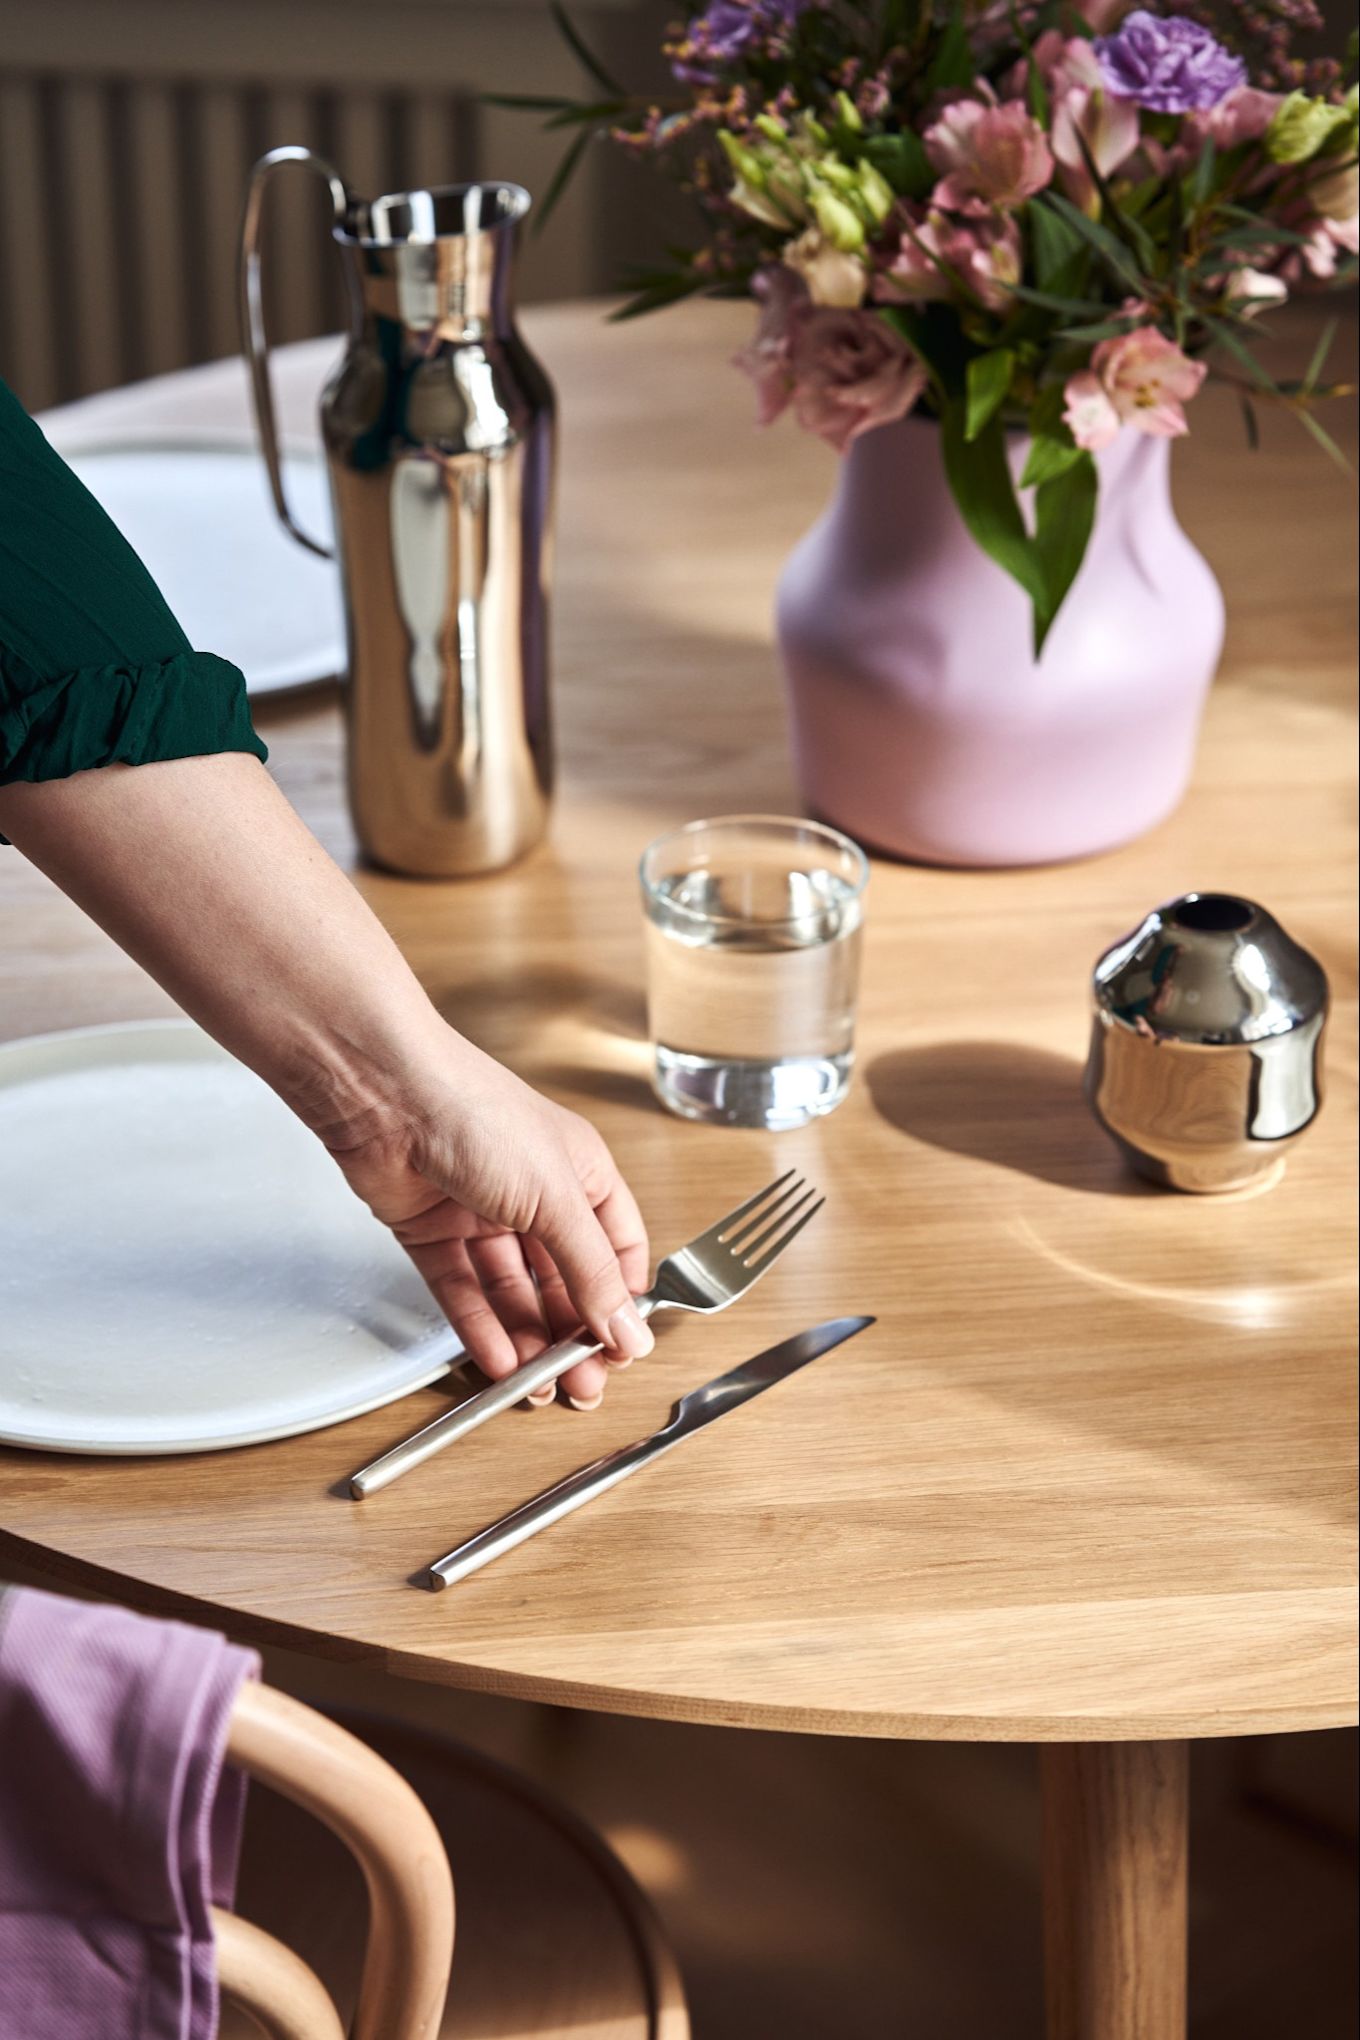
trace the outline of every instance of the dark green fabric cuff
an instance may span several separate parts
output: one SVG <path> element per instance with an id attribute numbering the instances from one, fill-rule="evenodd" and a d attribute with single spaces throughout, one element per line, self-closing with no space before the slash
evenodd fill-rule
<path id="1" fill-rule="evenodd" d="M 252 727 L 243 675 L 233 664 L 211 653 L 184 652 L 155 665 L 113 665 L 82 669 L 53 680 L 38 680 L 25 664 L 0 646 L 0 784 L 48 781 L 112 763 L 138 764 L 232 751 L 246 752 L 264 761 L 268 752 Z"/>

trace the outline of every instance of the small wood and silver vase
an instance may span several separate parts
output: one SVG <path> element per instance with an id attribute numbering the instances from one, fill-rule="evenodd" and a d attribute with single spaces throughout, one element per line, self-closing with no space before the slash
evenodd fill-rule
<path id="1" fill-rule="evenodd" d="M 1322 1046 L 1328 1006 L 1328 980 L 1316 959 L 1292 939 L 1270 913 L 1248 900 L 1225 894 L 1191 893 L 1160 907 L 1100 958 L 1093 977 L 1094 1017 L 1085 1091 L 1094 1113 L 1138 1172 L 1162 1185 L 1188 1192 L 1213 1193 L 1265 1186 L 1282 1172 L 1286 1152 L 1317 1114 L 1321 1101 Z"/>

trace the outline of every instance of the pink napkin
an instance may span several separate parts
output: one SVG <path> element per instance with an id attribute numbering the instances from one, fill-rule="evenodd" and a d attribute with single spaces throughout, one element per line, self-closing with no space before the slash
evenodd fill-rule
<path id="1" fill-rule="evenodd" d="M 210 1906 L 231 1903 L 246 1788 L 243 1775 L 221 1765 L 231 1710 L 240 1683 L 258 1673 L 258 1658 L 216 1634 L 16 1587 L 0 1597 L 0 2040 L 213 2040 L 219 2016 Z"/>

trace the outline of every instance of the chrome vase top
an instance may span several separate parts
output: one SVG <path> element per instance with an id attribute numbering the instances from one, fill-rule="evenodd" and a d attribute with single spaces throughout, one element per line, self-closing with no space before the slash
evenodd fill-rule
<path id="1" fill-rule="evenodd" d="M 1093 973 L 1094 1018 L 1085 1089 L 1094 1112 L 1139 1172 L 1169 1187 L 1198 1193 L 1237 1190 L 1278 1175 L 1288 1148 L 1316 1116 L 1321 1102 L 1322 1047 L 1329 991 L 1322 967 L 1263 907 L 1230 894 L 1189 893 L 1160 907 L 1100 958 Z"/>
<path id="2" fill-rule="evenodd" d="M 252 175 L 243 230 L 240 314 L 260 440 L 278 516 L 299 543 L 328 556 L 330 549 L 296 525 L 287 502 L 278 445 L 263 313 L 260 237 L 265 186 L 282 166 L 301 163 L 327 181 L 352 316 L 347 349 L 322 394 L 320 413 L 345 595 L 349 667 L 345 686 L 350 807 L 362 848 L 377 863 L 415 876 L 457 876 L 497 869 L 532 848 L 546 827 L 552 780 L 548 630 L 555 422 L 552 385 L 514 325 L 513 284 L 516 233 L 531 200 L 517 184 L 491 182 L 358 198 L 323 158 L 291 146 L 263 157 Z"/>

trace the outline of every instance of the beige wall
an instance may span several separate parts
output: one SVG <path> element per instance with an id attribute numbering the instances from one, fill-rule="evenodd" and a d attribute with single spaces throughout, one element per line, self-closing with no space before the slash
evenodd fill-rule
<path id="1" fill-rule="evenodd" d="M 538 0 L 0 0 L 0 371 L 31 409 L 236 349 L 235 250 L 247 167 L 267 147 L 299 140 L 325 151 L 357 189 L 373 191 L 480 176 L 509 176 L 542 193 L 563 145 L 532 117 L 481 105 L 482 91 L 578 92 L 584 78 Z M 633 165 L 603 144 L 590 158 L 541 239 L 527 236 L 520 279 L 526 300 L 606 291 L 630 253 L 646 253 L 665 203 Z M 322 196 L 300 172 L 279 194 L 269 232 L 270 317 L 280 341 L 328 329 L 341 316 Z M 596 46 L 631 77 L 655 73 L 658 32 L 671 10 L 664 0 L 582 0 L 573 13 Z"/>

